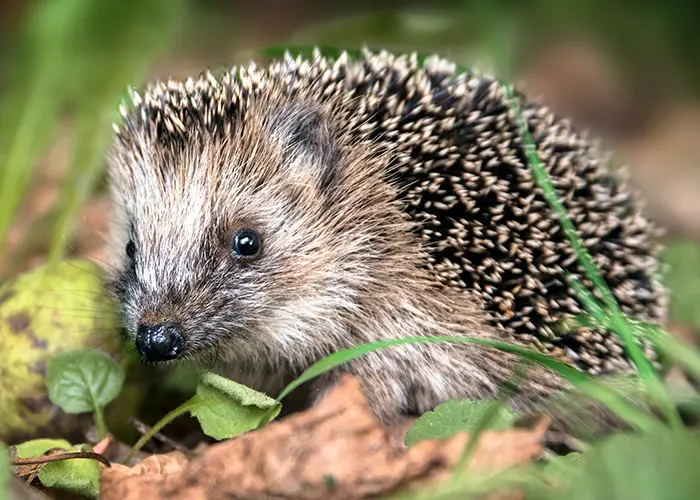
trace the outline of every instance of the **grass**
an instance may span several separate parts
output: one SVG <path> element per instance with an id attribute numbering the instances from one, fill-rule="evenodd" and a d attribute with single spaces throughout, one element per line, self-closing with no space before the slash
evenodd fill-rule
<path id="1" fill-rule="evenodd" d="M 21 28 L 15 56 L 6 61 L 6 87 L 0 97 L 0 232 L 0 249 L 4 246 L 14 216 L 30 184 L 36 163 L 46 151 L 60 126 L 65 126 L 66 110 L 75 126 L 75 139 L 68 173 L 52 216 L 49 256 L 54 261 L 61 260 L 76 224 L 79 211 L 93 193 L 104 172 L 104 156 L 111 138 L 110 122 L 116 118 L 116 105 L 126 86 L 141 82 L 152 59 L 169 45 L 187 7 L 186 0 L 126 0 L 119 2 L 94 2 L 90 0 L 38 0 L 30 4 Z"/>

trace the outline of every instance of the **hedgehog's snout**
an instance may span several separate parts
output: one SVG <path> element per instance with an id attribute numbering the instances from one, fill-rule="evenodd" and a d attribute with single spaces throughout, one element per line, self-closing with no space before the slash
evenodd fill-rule
<path id="1" fill-rule="evenodd" d="M 136 347 L 139 353 L 146 362 L 162 362 L 175 359 L 183 352 L 185 342 L 180 328 L 176 325 L 169 323 L 163 323 L 154 325 L 140 324 L 137 328 L 137 332 L 135 340 Z"/>

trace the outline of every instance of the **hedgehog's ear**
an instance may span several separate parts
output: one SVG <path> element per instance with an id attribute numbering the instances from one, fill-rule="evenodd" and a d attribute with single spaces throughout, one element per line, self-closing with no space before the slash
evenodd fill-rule
<path id="1" fill-rule="evenodd" d="M 338 147 L 331 125 L 322 108 L 306 103 L 294 103 L 276 108 L 270 115 L 268 121 L 268 129 L 271 136 L 281 148 L 283 167 L 312 169 L 311 174 L 319 180 L 321 188 L 326 188 L 335 180 L 338 166 Z"/>

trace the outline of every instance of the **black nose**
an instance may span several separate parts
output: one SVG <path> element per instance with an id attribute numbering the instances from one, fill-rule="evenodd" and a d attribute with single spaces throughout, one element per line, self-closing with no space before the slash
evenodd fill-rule
<path id="1" fill-rule="evenodd" d="M 138 325 L 135 343 L 138 350 L 143 359 L 148 362 L 160 362 L 174 359 L 179 356 L 184 345 L 184 339 L 178 327 L 165 323 L 167 324 L 149 325 Z"/>

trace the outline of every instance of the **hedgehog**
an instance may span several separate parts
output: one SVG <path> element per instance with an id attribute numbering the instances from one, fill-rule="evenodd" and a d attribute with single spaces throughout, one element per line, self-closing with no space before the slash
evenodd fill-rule
<path id="1" fill-rule="evenodd" d="M 288 54 L 263 68 L 253 63 L 193 79 L 152 83 L 123 106 L 109 157 L 109 182 L 114 208 L 109 234 L 110 272 L 108 287 L 121 306 L 125 338 L 145 363 L 162 364 L 192 360 L 265 392 L 276 391 L 319 359 L 335 351 L 371 341 L 412 336 L 466 336 L 504 341 L 533 349 L 594 375 L 629 373 L 634 369 L 618 337 L 604 330 L 571 326 L 567 319 L 584 312 L 565 276 L 591 284 L 528 166 L 516 119 L 503 84 L 493 77 L 464 69 L 441 57 L 362 50 L 360 54 L 329 56 L 316 49 L 311 57 Z M 659 228 L 643 215 L 641 203 L 601 142 L 542 104 L 516 93 L 540 158 L 570 218 L 625 314 L 657 325 L 666 319 L 666 294 L 658 279 Z M 427 411 L 449 398 L 494 398 L 520 365 L 519 357 L 481 344 L 445 343 L 404 345 L 364 355 L 308 383 L 308 405 L 318 401 L 343 372 L 359 378 L 370 408 L 385 422 Z M 556 373 L 529 364 L 508 402 L 515 411 L 528 411 L 567 385 Z"/>

